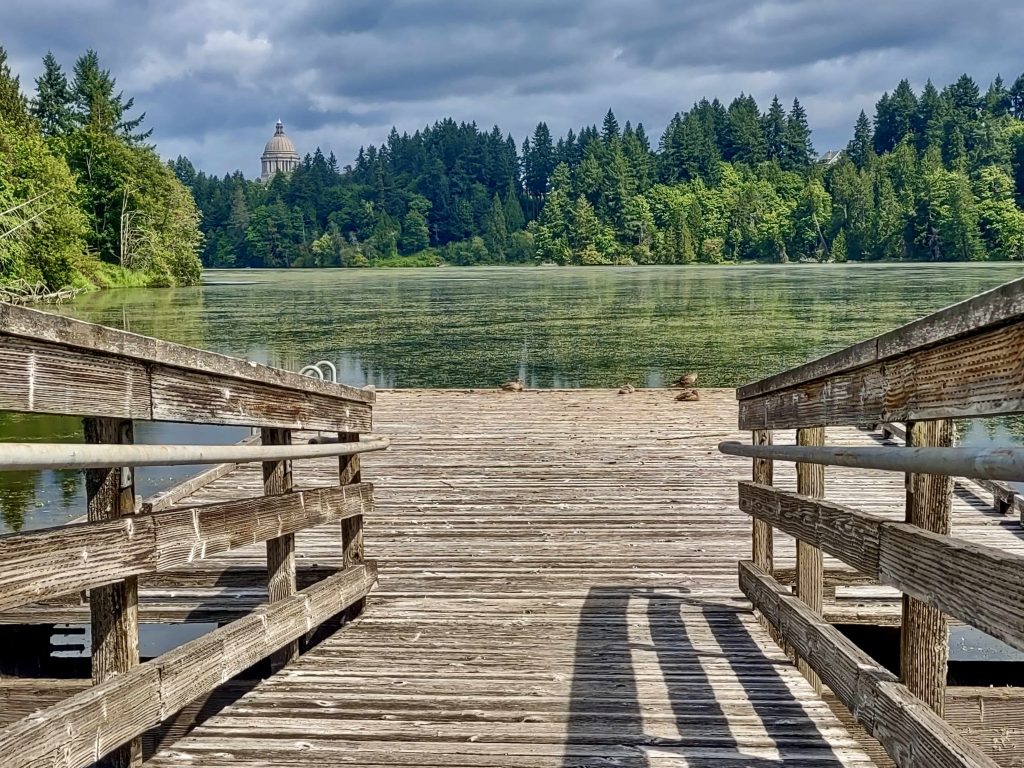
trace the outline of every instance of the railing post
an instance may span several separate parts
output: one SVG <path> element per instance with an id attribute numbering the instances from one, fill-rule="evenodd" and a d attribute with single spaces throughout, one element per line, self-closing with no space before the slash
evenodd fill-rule
<path id="1" fill-rule="evenodd" d="M 297 593 L 295 548 L 295 535 L 290 533 L 266 541 L 268 602 L 274 603 Z M 290 460 L 262 462 L 265 495 L 276 495 L 291 492 L 293 486 Z M 271 668 L 276 671 L 297 657 L 299 652 L 299 642 L 295 639 L 271 655 Z M 291 431 L 286 429 L 263 428 L 261 432 L 262 445 L 286 445 L 291 443 Z"/>
<path id="2" fill-rule="evenodd" d="M 753 520 L 752 543 L 752 559 L 753 563 L 770 575 L 773 573 L 773 530 L 770 524 L 754 516 Z M 753 458 L 752 482 L 768 485 L 773 485 L 773 462 L 769 459 Z M 773 441 L 772 432 L 768 430 L 754 430 L 752 434 L 752 441 L 754 445 L 771 445 Z"/>
<path id="3" fill-rule="evenodd" d="M 362 515 L 343 520 L 341 529 L 343 554 L 343 567 L 348 568 L 362 563 L 364 557 L 363 524 Z M 339 456 L 339 485 L 346 485 L 361 482 L 361 464 L 359 455 Z M 359 433 L 342 432 L 338 434 L 339 442 L 348 443 L 359 442 Z M 349 609 L 347 614 L 350 619 L 361 614 L 365 606 L 365 600 L 360 600 Z"/>
<path id="4" fill-rule="evenodd" d="M 943 716 L 948 660 L 948 619 L 942 612 L 904 594 L 902 605 L 900 670 L 901 680 L 911 692 L 926 703 L 939 715 Z M 906 521 L 925 530 L 948 535 L 951 529 L 952 478 L 943 475 L 907 474 Z M 917 447 L 950 447 L 954 444 L 955 428 L 951 419 L 907 423 L 907 445 Z"/>
<path id="5" fill-rule="evenodd" d="M 91 667 L 93 684 L 98 684 L 127 671 L 139 664 L 138 577 L 130 577 L 125 580 L 90 589 L 90 604 L 92 643 Z M 87 513 L 89 521 L 102 521 L 135 514 L 135 495 L 132 469 L 123 467 L 86 470 Z M 89 443 L 134 443 L 132 420 L 101 417 L 84 418 L 85 441 Z M 131 768 L 142 764 L 141 739 L 136 738 L 112 751 L 95 764 L 99 768 Z"/>
<path id="6" fill-rule="evenodd" d="M 816 614 L 821 615 L 823 608 L 823 558 L 821 550 L 798 539 L 796 555 L 796 593 L 800 600 L 809 606 Z M 822 498 L 824 494 L 824 466 L 815 464 L 797 463 L 797 493 L 814 498 Z M 824 426 L 797 429 L 797 444 L 804 446 L 824 446 L 825 432 Z M 803 674 L 820 695 L 823 684 L 817 674 L 804 661 L 798 661 L 798 666 Z"/>

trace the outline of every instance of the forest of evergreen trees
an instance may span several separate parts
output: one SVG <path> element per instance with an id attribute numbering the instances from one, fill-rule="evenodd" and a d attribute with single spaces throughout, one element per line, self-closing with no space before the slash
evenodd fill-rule
<path id="1" fill-rule="evenodd" d="M 134 102 L 116 89 L 116 80 L 101 66 L 96 52 L 88 51 L 76 61 L 70 81 L 53 55 L 47 53 L 32 96 L 25 95 L 6 62 L 6 52 L 0 47 L 0 287 L 17 292 L 20 286 L 41 285 L 49 290 L 116 285 L 168 285 L 197 283 L 201 272 L 199 214 L 191 195 L 146 142 L 152 132 L 141 129 L 144 116 L 129 117 Z"/>
<path id="2" fill-rule="evenodd" d="M 819 162 L 812 147 L 807 115 L 797 99 L 787 110 L 776 97 L 763 113 L 753 97 L 741 94 L 728 105 L 705 99 L 673 117 L 655 149 L 641 124 L 621 126 L 610 109 L 603 122 L 554 139 L 543 121 L 520 147 L 496 127 L 488 132 L 448 118 L 411 135 L 393 131 L 382 146 L 361 149 L 353 165 L 344 167 L 316 150 L 290 176 L 278 175 L 266 184 L 246 180 L 240 173 L 219 178 L 200 173 L 183 157 L 171 164 L 180 179 L 191 188 L 203 215 L 205 265 L 216 267 L 346 266 L 449 263 L 666 264 L 747 260 L 1003 260 L 1024 258 L 1024 74 L 1008 89 L 999 77 L 983 92 L 968 75 L 939 91 L 930 81 L 917 95 L 905 79 L 876 103 L 873 119 L 862 110 L 847 148 L 833 162 Z"/>

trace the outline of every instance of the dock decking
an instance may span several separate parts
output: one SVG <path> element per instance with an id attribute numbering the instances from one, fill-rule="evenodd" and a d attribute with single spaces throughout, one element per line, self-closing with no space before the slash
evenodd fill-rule
<path id="1" fill-rule="evenodd" d="M 498 767 L 697 766 L 869 766 L 874 764 L 758 623 L 737 585 L 736 560 L 750 557 L 750 519 L 736 508 L 736 480 L 749 478 L 750 462 L 721 455 L 715 447 L 723 439 L 750 440 L 739 430 L 733 390 L 703 390 L 700 403 L 676 403 L 666 390 L 641 390 L 629 395 L 592 390 L 510 392 L 379 391 L 373 431 L 392 436 L 391 451 L 363 457 L 363 479 L 376 485 L 376 509 L 365 525 L 367 557 L 378 560 L 380 581 L 363 615 L 146 763 L 153 768 L 252 766 L 489 766 Z M 829 468 L 826 495 L 841 502 L 855 488 L 860 509 L 901 518 L 905 496 L 900 476 Z M 1021 551 L 1019 524 L 963 490 L 954 501 L 954 530 L 965 538 Z M 259 465 L 237 470 L 179 503 L 203 503 L 263 492 Z M 297 535 L 298 566 L 337 565 L 341 557 L 338 533 L 329 525 Z M 336 483 L 337 461 L 299 461 L 293 469 L 296 488 Z M 825 608 L 852 620 L 868 606 L 874 623 L 888 610 L 898 621 L 898 602 L 871 603 L 885 593 L 876 587 L 864 600 Z M 260 547 L 227 552 L 215 565 L 259 564 L 266 555 Z M 873 438 L 854 429 L 829 429 L 829 442 L 871 443 Z M 201 600 L 210 592 L 181 593 L 172 596 L 144 589 L 142 601 Z M 793 541 L 777 533 L 777 566 L 793 566 Z M 793 468 L 778 466 L 776 485 L 795 488 Z"/>

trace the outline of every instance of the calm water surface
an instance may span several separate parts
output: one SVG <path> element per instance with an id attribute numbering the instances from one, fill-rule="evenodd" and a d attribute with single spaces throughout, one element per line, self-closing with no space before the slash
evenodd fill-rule
<path id="1" fill-rule="evenodd" d="M 390 387 L 493 387 L 518 374 L 530 387 L 616 387 L 625 382 L 658 387 L 687 371 L 698 371 L 704 386 L 736 386 L 843 347 L 1024 274 L 1021 265 L 796 265 L 753 267 L 544 268 L 448 268 L 428 270 L 352 270 L 210 271 L 199 288 L 129 289 L 88 294 L 56 310 L 75 317 L 295 370 L 323 358 L 333 361 L 344 383 Z M 0 473 L 0 531 L 62 523 L 83 513 L 84 491 L 80 473 Z M 81 441 L 78 419 L 0 414 L 0 440 Z M 244 430 L 140 423 L 136 438 L 141 442 L 227 442 L 239 439 Z M 193 469 L 139 471 L 137 483 L 146 495 Z M 996 426 L 998 439 L 1012 440 L 1016 430 Z M 984 429 L 970 439 L 990 439 Z"/>

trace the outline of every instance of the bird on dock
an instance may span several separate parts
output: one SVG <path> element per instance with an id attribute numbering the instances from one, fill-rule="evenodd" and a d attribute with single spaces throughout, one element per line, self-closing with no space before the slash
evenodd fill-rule
<path id="1" fill-rule="evenodd" d="M 625 383 L 618 389 L 618 394 L 630 394 L 635 392 L 635 387 L 629 383 Z"/>
<path id="2" fill-rule="evenodd" d="M 673 383 L 672 387 L 691 388 L 696 384 L 698 378 L 698 374 L 694 372 L 690 372 L 680 377 Z"/>
<path id="3" fill-rule="evenodd" d="M 518 378 L 515 379 L 501 384 L 501 390 L 508 392 L 521 392 L 525 389 L 522 381 Z"/>
<path id="4" fill-rule="evenodd" d="M 679 393 L 675 398 L 676 401 L 685 401 L 689 402 L 694 401 L 699 401 L 700 397 L 698 391 L 695 389 L 689 388 L 691 389 L 686 389 Z"/>

